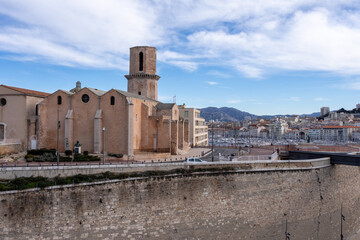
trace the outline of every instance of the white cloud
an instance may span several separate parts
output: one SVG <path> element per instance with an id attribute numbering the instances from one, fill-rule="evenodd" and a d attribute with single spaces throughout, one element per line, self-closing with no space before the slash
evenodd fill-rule
<path id="1" fill-rule="evenodd" d="M 261 0 L 257 1 L 249 0 L 238 1 L 226 0 L 189 0 L 183 1 L 161 0 L 144 1 L 136 0 L 95 0 L 91 1 L 81 0 L 55 0 L 51 1 L 37 0 L 30 1 L 14 0 L 1 0 L 0 5 L 0 14 L 14 20 L 11 25 L 0 25 L 0 50 L 13 59 L 43 61 L 60 65 L 127 69 L 129 47 L 137 45 L 152 45 L 158 47 L 158 60 L 173 65 L 191 72 L 196 70 L 201 66 L 213 66 L 220 65 L 236 69 L 249 78 L 261 78 L 269 69 L 284 70 L 326 71 L 341 74 L 360 74 L 360 28 L 359 5 L 355 0 L 330 1 L 300 0 Z M 208 73 L 222 77 L 222 73 L 214 71 Z"/>
<path id="2" fill-rule="evenodd" d="M 216 70 L 212 70 L 206 73 L 209 75 L 215 76 L 221 78 L 227 78 L 231 77 L 230 75 Z"/>
<path id="3" fill-rule="evenodd" d="M 127 65 L 129 47 L 136 45 L 157 45 L 163 43 L 163 28 L 157 24 L 153 10 L 140 2 L 128 0 L 118 1 L 113 0 L 105 1 L 95 0 L 90 2 L 85 0 L 73 1 L 69 0 L 59 1 L 45 1 L 37 0 L 31 1 L 5 0 L 0 2 L 0 13 L 9 16 L 19 22 L 11 27 L 0 27 L 0 43 L 1 51 L 32 56 L 38 60 L 64 65 L 80 65 L 88 67 L 106 67 L 128 69 Z"/>
<path id="4" fill-rule="evenodd" d="M 250 78 L 261 78 L 262 71 L 261 70 L 261 69 L 247 65 L 239 65 L 235 67 L 237 68 L 236 69 L 243 73 L 246 76 Z"/>
<path id="5" fill-rule="evenodd" d="M 208 81 L 204 82 L 210 85 L 215 85 L 220 84 L 218 82 Z"/>
<path id="6" fill-rule="evenodd" d="M 167 61 L 168 64 L 176 66 L 185 70 L 191 72 L 195 71 L 197 69 L 198 65 L 196 62 L 186 61 Z"/>

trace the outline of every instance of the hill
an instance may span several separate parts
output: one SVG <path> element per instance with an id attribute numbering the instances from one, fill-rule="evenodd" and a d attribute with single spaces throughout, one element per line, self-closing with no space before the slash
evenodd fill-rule
<path id="1" fill-rule="evenodd" d="M 223 121 L 227 122 L 238 121 L 242 121 L 244 120 L 246 116 L 250 116 L 251 118 L 255 118 L 258 116 L 248 113 L 249 112 L 244 112 L 234 108 L 224 107 L 219 108 L 213 107 L 209 107 L 205 108 L 199 109 L 201 112 L 201 117 L 205 118 L 206 122 L 212 119 L 215 120 Z"/>
<path id="2" fill-rule="evenodd" d="M 205 118 L 206 121 L 212 120 L 217 120 L 227 122 L 239 121 L 243 121 L 247 116 L 251 117 L 251 119 L 257 118 L 270 119 L 276 117 L 281 117 L 288 116 L 286 117 L 299 116 L 297 115 L 256 115 L 236 109 L 237 108 L 225 107 L 218 108 L 214 107 L 209 107 L 205 108 L 199 109 L 201 112 L 201 117 Z M 299 115 L 302 117 L 306 116 L 313 117 L 318 117 L 320 116 L 320 112 L 316 112 L 309 114 L 305 114 Z"/>

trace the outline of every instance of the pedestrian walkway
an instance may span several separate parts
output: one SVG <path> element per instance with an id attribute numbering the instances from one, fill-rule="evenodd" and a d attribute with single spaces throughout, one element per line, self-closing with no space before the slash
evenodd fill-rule
<path id="1" fill-rule="evenodd" d="M 205 155 L 210 153 L 211 151 L 211 149 L 209 148 L 191 148 L 187 153 L 179 155 L 171 155 L 170 161 L 177 161 L 186 160 L 186 158 L 193 157 L 201 157 Z"/>

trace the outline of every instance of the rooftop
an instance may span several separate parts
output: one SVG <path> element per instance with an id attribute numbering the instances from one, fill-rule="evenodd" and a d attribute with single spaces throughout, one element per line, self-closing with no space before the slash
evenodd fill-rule
<path id="1" fill-rule="evenodd" d="M 46 97 L 50 95 L 49 93 L 37 91 L 26 89 L 15 87 L 4 85 L 0 85 L 1 86 L 17 91 L 22 93 L 26 95 L 40 97 Z"/>
<path id="2" fill-rule="evenodd" d="M 323 126 L 323 129 L 331 129 L 346 128 L 360 128 L 360 127 L 356 126 Z"/>
<path id="3" fill-rule="evenodd" d="M 173 105 L 177 105 L 174 103 L 159 103 L 156 105 L 157 109 L 162 110 L 169 110 L 173 108 L 175 106 Z"/>

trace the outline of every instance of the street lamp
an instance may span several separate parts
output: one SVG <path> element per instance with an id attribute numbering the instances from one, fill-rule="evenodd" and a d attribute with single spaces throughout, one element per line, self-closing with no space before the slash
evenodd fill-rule
<path id="1" fill-rule="evenodd" d="M 104 126 L 102 130 L 103 132 L 103 166 L 105 163 L 105 128 Z"/>
<path id="2" fill-rule="evenodd" d="M 212 120 L 212 126 L 211 124 L 212 130 L 212 162 L 214 162 L 214 149 L 213 151 L 214 143 L 214 123 Z M 211 115 L 212 117 L 213 119 L 213 115 Z"/>
<path id="3" fill-rule="evenodd" d="M 58 105 L 57 112 L 57 166 L 59 166 L 59 131 L 60 127 L 59 112 L 60 108 Z"/>

